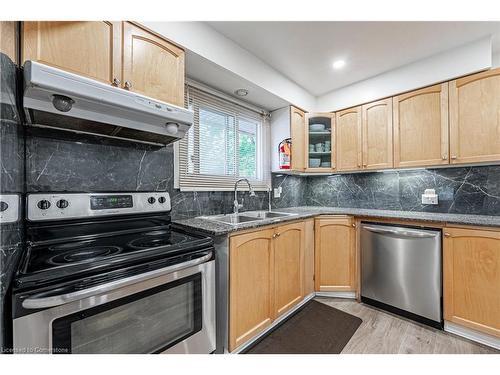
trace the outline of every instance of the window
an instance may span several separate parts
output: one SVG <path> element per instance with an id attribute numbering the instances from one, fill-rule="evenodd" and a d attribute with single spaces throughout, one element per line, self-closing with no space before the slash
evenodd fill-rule
<path id="1" fill-rule="evenodd" d="M 186 104 L 194 111 L 194 123 L 185 137 L 177 145 L 177 157 L 178 167 L 176 177 L 176 186 L 184 191 L 205 190 L 232 190 L 236 180 L 240 178 L 248 178 L 257 191 L 266 189 L 270 179 L 268 156 L 269 125 L 263 113 L 251 110 L 230 100 L 224 99 L 224 94 L 216 95 L 206 92 L 200 88 L 187 86 Z"/>

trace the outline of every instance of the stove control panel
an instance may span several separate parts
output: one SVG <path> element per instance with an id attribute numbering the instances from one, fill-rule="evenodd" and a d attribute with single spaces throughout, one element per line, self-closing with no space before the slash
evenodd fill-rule
<path id="1" fill-rule="evenodd" d="M 19 213 L 20 209 L 19 204 L 20 199 L 19 195 L 15 194 L 5 194 L 0 196 L 0 224 L 17 222 L 19 219 Z"/>
<path id="2" fill-rule="evenodd" d="M 95 193 L 73 194 L 44 193 L 36 194 L 29 194 L 27 198 L 27 219 L 32 221 L 75 219 L 89 217 L 116 215 L 148 213 L 163 212 L 167 212 L 171 210 L 170 198 L 168 192 L 143 192 L 139 193 Z"/>

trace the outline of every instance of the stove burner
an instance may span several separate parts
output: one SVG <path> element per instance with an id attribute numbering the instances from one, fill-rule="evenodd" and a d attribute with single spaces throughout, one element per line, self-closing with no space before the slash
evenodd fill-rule
<path id="1" fill-rule="evenodd" d="M 141 249 L 151 248 L 164 246 L 168 246 L 174 244 L 171 240 L 170 236 L 160 236 L 162 237 L 150 238 L 139 238 L 132 241 L 129 244 L 132 248 Z M 186 241 L 187 239 L 184 235 L 180 240 L 175 242 L 175 245 Z M 150 232 L 145 235 L 152 236 L 154 232 Z M 166 231 L 163 232 L 167 233 Z"/>
<path id="2" fill-rule="evenodd" d="M 152 231 L 145 233 L 144 234 L 144 235 L 149 236 L 156 236 L 168 234 L 170 232 L 167 230 L 154 230 L 156 231 Z"/>
<path id="3" fill-rule="evenodd" d="M 63 264 L 79 262 L 84 262 L 107 256 L 111 256 L 120 252 L 122 248 L 115 246 L 96 246 L 94 247 L 82 247 L 67 251 L 61 254 L 55 256 L 50 259 L 50 262 L 57 265 L 59 264 Z"/>

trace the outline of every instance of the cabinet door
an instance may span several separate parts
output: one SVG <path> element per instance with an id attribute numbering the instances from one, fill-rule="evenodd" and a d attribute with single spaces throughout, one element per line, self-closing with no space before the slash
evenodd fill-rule
<path id="1" fill-rule="evenodd" d="M 306 172 L 331 172 L 335 167 L 335 113 L 306 113 L 306 120 Z"/>
<path id="2" fill-rule="evenodd" d="M 107 83 L 112 84 L 114 79 L 121 80 L 121 22 L 98 21 L 86 22 L 79 21 L 59 22 L 40 22 L 23 22 L 22 47 L 22 61 L 33 60 Z"/>
<path id="3" fill-rule="evenodd" d="M 393 97 L 394 141 L 394 168 L 407 167 L 440 165 L 449 163 L 448 136 L 448 84 L 444 83 Z"/>
<path id="4" fill-rule="evenodd" d="M 230 237 L 230 264 L 229 277 L 230 281 L 229 332 L 229 351 L 233 350 L 253 337 L 270 325 L 273 318 L 274 263 L 273 244 L 274 229 L 268 229 L 234 236 Z"/>
<path id="5" fill-rule="evenodd" d="M 305 148 L 305 113 L 301 110 L 295 107 L 291 106 L 290 109 L 290 121 L 292 144 L 292 155 L 291 164 L 292 170 L 297 171 L 304 171 L 305 167 L 305 159 L 306 155 Z"/>
<path id="6" fill-rule="evenodd" d="M 281 315 L 297 304 L 303 299 L 304 291 L 303 277 L 304 269 L 304 262 L 305 230 L 304 221 L 290 224 L 278 226 L 275 230 L 274 239 L 274 259 L 275 273 L 274 278 L 275 284 L 275 317 Z"/>
<path id="7" fill-rule="evenodd" d="M 500 231 L 494 231 L 454 228 L 445 228 L 444 247 L 443 251 L 444 313 L 445 320 L 500 337 Z"/>
<path id="8" fill-rule="evenodd" d="M 15 63 L 17 63 L 17 51 L 16 44 L 17 36 L 17 26 L 18 22 L 12 21 L 0 21 L 0 52 L 5 54 Z"/>
<path id="9" fill-rule="evenodd" d="M 348 171 L 361 169 L 362 157 L 362 133 L 361 106 L 351 108 L 336 113 L 336 167 L 338 171 Z"/>
<path id="10" fill-rule="evenodd" d="M 452 164 L 494 161 L 500 160 L 500 69 L 492 70 L 451 81 L 449 85 L 450 131 L 450 156 Z"/>
<path id="11" fill-rule="evenodd" d="M 184 63 L 184 50 L 141 28 L 125 21 L 123 26 L 124 30 L 123 71 L 124 88 L 162 101 L 184 107 L 184 84 L 185 80 Z"/>
<path id="12" fill-rule="evenodd" d="M 362 108 L 363 139 L 363 169 L 381 169 L 393 167 L 393 132 L 392 109 L 392 99 L 390 98 L 363 105 Z"/>
<path id="13" fill-rule="evenodd" d="M 315 269 L 315 285 L 316 291 L 356 291 L 356 259 L 355 226 L 354 219 L 350 217 L 340 217 L 322 217 L 315 219 L 315 256 L 316 260 Z"/>

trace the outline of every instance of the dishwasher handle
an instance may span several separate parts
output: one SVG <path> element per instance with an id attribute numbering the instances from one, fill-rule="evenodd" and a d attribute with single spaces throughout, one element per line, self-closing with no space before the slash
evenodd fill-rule
<path id="1" fill-rule="evenodd" d="M 433 238 L 439 235 L 439 231 L 432 233 L 425 231 L 414 230 L 406 228 L 399 228 L 393 229 L 378 227 L 363 225 L 362 228 L 375 233 L 388 234 L 405 238 Z"/>

